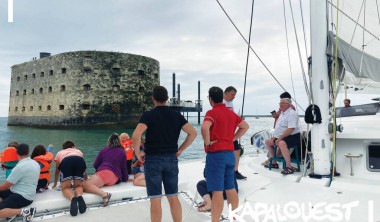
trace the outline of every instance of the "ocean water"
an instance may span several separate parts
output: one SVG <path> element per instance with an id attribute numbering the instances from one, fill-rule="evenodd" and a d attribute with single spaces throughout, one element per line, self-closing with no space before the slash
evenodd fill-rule
<path id="1" fill-rule="evenodd" d="M 131 136 L 134 129 L 89 129 L 67 130 L 41 129 L 18 126 L 7 126 L 7 117 L 0 117 L 0 151 L 6 148 L 8 143 L 12 141 L 29 144 L 31 153 L 34 146 L 38 144 L 42 144 L 46 147 L 50 144 L 54 145 L 53 153 L 55 154 L 61 150 L 61 146 L 65 140 L 73 141 L 80 150 L 84 153 L 84 157 L 88 168 L 89 175 L 92 175 L 96 171 L 93 167 L 93 163 L 99 151 L 106 145 L 108 137 L 115 132 L 119 134 L 125 132 Z M 195 159 L 204 158 L 205 154 L 203 148 L 203 140 L 200 131 L 200 126 L 197 122 L 197 117 L 189 117 L 188 120 L 196 129 L 199 134 L 193 143 L 179 158 L 180 161 Z M 247 151 L 254 148 L 250 143 L 250 137 L 256 132 L 262 130 L 271 128 L 273 124 L 273 119 L 268 117 L 257 118 L 251 117 L 247 117 L 246 120 L 250 125 L 250 129 L 240 141 Z M 0 169 L 0 182 L 2 183 L 5 178 L 5 171 Z M 186 135 L 181 132 L 179 141 L 182 142 Z M 53 177 L 55 166 L 55 164 L 52 164 L 51 171 Z"/>

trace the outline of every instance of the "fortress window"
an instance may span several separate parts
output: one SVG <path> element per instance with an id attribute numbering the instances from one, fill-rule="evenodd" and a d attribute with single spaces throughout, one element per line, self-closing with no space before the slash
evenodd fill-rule
<path id="1" fill-rule="evenodd" d="M 156 72 L 154 75 L 155 80 L 156 79 L 158 79 L 158 74 Z"/>
<path id="2" fill-rule="evenodd" d="M 39 93 L 42 94 L 43 93 L 43 89 L 42 86 L 39 90 Z"/>
<path id="3" fill-rule="evenodd" d="M 145 74 L 144 70 L 138 70 L 138 74 L 140 75 L 144 75 Z"/>
<path id="4" fill-rule="evenodd" d="M 113 91 L 115 91 L 116 92 L 120 90 L 120 86 L 118 85 L 113 85 L 112 88 L 113 86 Z"/>
<path id="5" fill-rule="evenodd" d="M 34 72 L 32 75 L 32 78 L 35 78 L 36 76 L 36 74 Z"/>
<path id="6" fill-rule="evenodd" d="M 59 110 L 64 110 L 64 105 L 60 105 L 59 108 Z"/>
<path id="7" fill-rule="evenodd" d="M 42 106 L 39 106 L 38 109 L 40 112 L 42 110 Z"/>
<path id="8" fill-rule="evenodd" d="M 30 111 L 33 111 L 33 106 L 30 106 Z"/>
<path id="9" fill-rule="evenodd" d="M 25 106 L 22 107 L 22 112 L 26 111 L 25 110 Z"/>
<path id="10" fill-rule="evenodd" d="M 47 107 L 47 110 L 51 110 L 51 106 L 49 104 Z"/>
<path id="11" fill-rule="evenodd" d="M 113 69 L 112 67 L 112 72 L 118 74 L 120 73 L 120 68 L 116 67 L 114 67 Z"/>
<path id="12" fill-rule="evenodd" d="M 19 96 L 19 91 L 16 91 L 16 96 Z"/>
<path id="13" fill-rule="evenodd" d="M 53 74 L 53 70 L 50 70 L 49 73 L 50 76 L 54 75 Z"/>
<path id="14" fill-rule="evenodd" d="M 25 75 L 24 78 L 24 80 L 27 80 L 27 75 Z"/>
<path id="15" fill-rule="evenodd" d="M 18 111 L 18 107 L 15 107 L 15 112 L 17 112 Z"/>
<path id="16" fill-rule="evenodd" d="M 82 104 L 82 109 L 85 110 L 90 110 L 90 104 Z"/>
<path id="17" fill-rule="evenodd" d="M 139 87 L 139 92 L 144 92 L 144 87 Z"/>
<path id="18" fill-rule="evenodd" d="M 23 95 L 26 95 L 26 90 L 23 90 Z"/>
<path id="19" fill-rule="evenodd" d="M 50 94 L 52 92 L 52 88 L 53 87 L 49 86 L 48 91 Z"/>
<path id="20" fill-rule="evenodd" d="M 44 72 L 41 72 L 40 75 L 40 77 L 44 77 Z"/>
<path id="21" fill-rule="evenodd" d="M 65 91 L 65 85 L 61 85 L 60 87 L 60 91 Z"/>
<path id="22" fill-rule="evenodd" d="M 20 77 L 17 77 L 17 81 L 20 81 Z"/>
<path id="23" fill-rule="evenodd" d="M 61 73 L 64 74 L 66 73 L 66 68 L 61 68 Z"/>
<path id="24" fill-rule="evenodd" d="M 31 91 L 31 94 L 35 94 L 35 90 L 33 88 Z"/>
<path id="25" fill-rule="evenodd" d="M 85 84 L 84 86 L 83 84 L 83 91 L 90 91 L 91 90 L 91 86 L 89 84 Z"/>

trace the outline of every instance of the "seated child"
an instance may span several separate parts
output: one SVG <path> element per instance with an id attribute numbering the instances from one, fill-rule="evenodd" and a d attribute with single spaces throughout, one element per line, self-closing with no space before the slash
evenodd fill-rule
<path id="1" fill-rule="evenodd" d="M 47 151 L 44 146 L 40 144 L 35 146 L 33 151 L 31 155 L 31 159 L 35 160 L 40 166 L 40 174 L 36 190 L 37 194 L 44 191 L 48 188 L 50 181 L 51 176 L 50 172 L 50 168 L 52 163 L 53 157 L 53 153 Z"/>

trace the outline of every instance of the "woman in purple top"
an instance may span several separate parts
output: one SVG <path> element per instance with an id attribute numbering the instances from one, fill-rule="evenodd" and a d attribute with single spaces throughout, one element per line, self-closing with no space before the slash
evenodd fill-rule
<path id="1" fill-rule="evenodd" d="M 109 137 L 108 141 L 107 146 L 102 149 L 98 154 L 96 159 L 94 163 L 94 168 L 96 169 L 96 173 L 84 182 L 83 186 L 84 192 L 93 193 L 98 195 L 103 198 L 103 207 L 107 206 L 111 197 L 111 194 L 99 189 L 104 186 L 110 186 L 122 182 L 126 182 L 128 179 L 128 174 L 126 164 L 125 152 L 121 144 L 118 134 L 114 133 Z"/>

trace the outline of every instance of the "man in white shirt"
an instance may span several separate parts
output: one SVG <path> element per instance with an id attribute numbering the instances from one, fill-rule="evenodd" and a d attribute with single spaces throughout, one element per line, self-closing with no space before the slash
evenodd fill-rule
<path id="1" fill-rule="evenodd" d="M 233 105 L 233 101 L 236 95 L 237 91 L 235 87 L 231 86 L 229 86 L 224 90 L 223 101 L 227 108 L 233 111 L 234 111 Z M 234 140 L 234 145 L 235 151 L 234 149 L 235 161 L 235 175 L 236 179 L 246 179 L 247 177 L 242 175 L 238 170 L 241 150 L 240 152 L 240 146 L 237 140 L 235 142 Z"/>
<path id="2" fill-rule="evenodd" d="M 291 104 L 292 100 L 288 98 L 284 98 L 280 100 L 280 107 L 281 113 L 276 123 L 274 133 L 274 137 L 269 139 L 265 140 L 265 143 L 268 148 L 269 152 L 269 158 L 272 158 L 274 155 L 274 146 L 276 145 L 279 149 L 280 152 L 276 152 L 279 154 L 281 153 L 284 158 L 286 162 L 286 167 L 281 173 L 285 175 L 294 173 L 294 169 L 291 165 L 289 148 L 300 144 L 300 139 L 299 118 L 297 113 L 291 108 Z M 278 168 L 278 164 L 274 162 L 272 164 L 272 168 Z M 264 166 L 268 168 L 268 164 Z"/>

